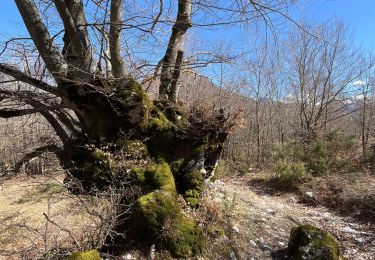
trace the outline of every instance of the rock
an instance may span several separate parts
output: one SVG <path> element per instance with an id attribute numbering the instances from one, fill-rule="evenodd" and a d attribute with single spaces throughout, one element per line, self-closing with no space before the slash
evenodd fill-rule
<path id="1" fill-rule="evenodd" d="M 125 260 L 131 260 L 132 258 L 131 254 L 127 254 L 123 256 L 122 259 Z"/>
<path id="2" fill-rule="evenodd" d="M 239 227 L 238 227 L 235 225 L 232 226 L 232 231 L 236 233 L 240 233 L 240 231 Z"/>
<path id="3" fill-rule="evenodd" d="M 355 237 L 354 240 L 355 238 L 356 242 L 361 243 L 365 243 L 367 240 L 365 238 L 361 237 Z"/>
<path id="4" fill-rule="evenodd" d="M 285 245 L 285 243 L 280 241 L 277 243 L 277 244 L 282 247 L 286 246 Z"/>
<path id="5" fill-rule="evenodd" d="M 256 242 L 252 240 L 250 240 L 249 243 L 254 246 L 257 246 Z"/>
<path id="6" fill-rule="evenodd" d="M 266 244 L 264 244 L 260 246 L 263 250 L 272 251 L 273 249 L 273 248 Z"/>
<path id="7" fill-rule="evenodd" d="M 223 186 L 226 184 L 224 182 L 220 180 L 217 180 L 213 183 L 217 186 Z"/>
<path id="8" fill-rule="evenodd" d="M 315 200 L 315 196 L 313 192 L 305 192 L 304 194 L 304 198 L 307 200 L 311 200 L 309 201 Z"/>
<path id="9" fill-rule="evenodd" d="M 322 214 L 322 216 L 323 220 L 327 221 L 327 222 L 331 220 L 332 217 L 330 213 L 326 212 Z"/>
<path id="10" fill-rule="evenodd" d="M 347 233 L 357 234 L 360 233 L 359 231 L 355 230 L 348 226 L 345 227 L 340 229 L 340 231 Z"/>
<path id="11" fill-rule="evenodd" d="M 341 256 L 339 245 L 336 239 L 330 234 L 326 231 L 320 229 L 311 225 L 301 225 L 303 226 L 296 227 L 291 230 L 290 239 L 288 245 L 288 254 L 290 258 L 297 259 L 311 259 L 334 260 L 339 260 Z"/>
<path id="12" fill-rule="evenodd" d="M 155 259 L 155 250 L 156 252 L 155 248 L 155 244 L 152 244 L 150 248 L 148 256 L 147 255 L 147 260 L 151 260 Z"/>
<path id="13" fill-rule="evenodd" d="M 267 209 L 265 210 L 268 214 L 275 215 L 276 212 L 274 210 L 270 209 Z"/>
<path id="14" fill-rule="evenodd" d="M 231 260 L 237 260 L 235 253 L 232 251 L 231 250 L 230 255 Z"/>

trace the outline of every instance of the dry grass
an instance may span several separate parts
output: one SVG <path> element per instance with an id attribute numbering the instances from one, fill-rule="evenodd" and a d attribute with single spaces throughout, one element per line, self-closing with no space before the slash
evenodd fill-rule
<path id="1" fill-rule="evenodd" d="M 346 215 L 354 216 L 358 219 L 375 223 L 375 176 L 367 171 L 362 171 L 347 173 L 337 173 L 324 176 L 316 176 L 308 178 L 304 182 L 287 184 L 283 182 L 273 172 L 247 173 L 248 184 L 257 189 L 262 193 L 274 195 L 281 195 L 289 193 L 293 193 L 298 194 L 301 201 L 311 204 L 325 206 Z M 312 192 L 313 198 L 306 198 L 306 192 Z"/>
<path id="2" fill-rule="evenodd" d="M 312 191 L 315 197 L 314 202 L 334 209 L 343 213 L 351 215 L 361 219 L 375 223 L 375 176 L 364 172 L 353 172 L 355 173 L 335 174 L 324 177 L 319 177 L 311 179 L 311 181 L 300 186 L 300 192 L 303 194 L 308 191 Z"/>
<path id="3" fill-rule="evenodd" d="M 58 255 L 63 255 L 75 250 L 88 249 L 98 243 L 98 231 L 99 219 L 95 214 L 91 214 L 90 207 L 93 209 L 96 205 L 95 201 L 80 197 L 70 195 L 62 184 L 64 174 L 57 174 L 53 176 L 40 176 L 33 178 L 22 175 L 16 177 L 3 183 L 0 192 L 0 259 L 34 259 L 39 258 L 48 259 Z"/>

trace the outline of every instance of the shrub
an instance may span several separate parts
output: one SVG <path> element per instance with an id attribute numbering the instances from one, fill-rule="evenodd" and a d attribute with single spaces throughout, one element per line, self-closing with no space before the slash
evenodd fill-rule
<path id="1" fill-rule="evenodd" d="M 323 140 L 318 140 L 305 150 L 304 159 L 307 165 L 308 170 L 312 172 L 310 173 L 317 174 L 327 174 L 329 169 L 329 159 L 328 155 L 329 153 L 327 149 L 327 142 Z"/>
<path id="2" fill-rule="evenodd" d="M 278 161 L 274 166 L 274 171 L 277 173 L 280 180 L 286 183 L 294 183 L 304 181 L 307 176 L 304 163 L 298 162 L 292 162 Z"/>
<path id="3" fill-rule="evenodd" d="M 303 151 L 302 146 L 297 143 L 291 142 L 290 143 L 282 144 L 277 144 L 273 146 L 273 160 L 276 161 L 286 161 L 284 160 L 293 161 L 300 161 L 303 157 Z"/>
<path id="4" fill-rule="evenodd" d="M 367 149 L 366 150 L 364 154 L 364 163 L 366 163 L 371 170 L 374 171 L 375 167 L 375 147 L 373 146 Z"/>
<path id="5" fill-rule="evenodd" d="M 339 172 L 337 171 L 348 172 L 355 169 L 356 161 L 356 155 L 355 138 L 351 136 L 346 136 L 338 132 L 331 132 L 322 138 L 303 145 L 293 142 L 281 145 L 275 145 L 273 148 L 273 161 L 278 163 L 280 161 L 288 164 L 293 163 L 305 163 L 305 172 L 318 175 L 326 175 L 331 172 Z M 291 171 L 290 167 L 278 165 L 278 171 Z M 371 161 L 371 153 L 369 153 L 368 161 Z"/>

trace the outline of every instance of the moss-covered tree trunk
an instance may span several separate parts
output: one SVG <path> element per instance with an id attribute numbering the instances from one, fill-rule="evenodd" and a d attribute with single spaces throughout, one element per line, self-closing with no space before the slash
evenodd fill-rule
<path id="1" fill-rule="evenodd" d="M 168 246 L 173 256 L 188 256 L 203 251 L 204 239 L 202 232 L 195 221 L 182 213 L 178 198 L 180 194 L 191 207 L 198 207 L 205 180 L 213 173 L 215 165 L 221 153 L 223 143 L 227 137 L 226 120 L 221 110 L 206 117 L 204 111 L 197 109 L 188 109 L 181 104 L 177 105 L 166 101 L 151 101 L 138 83 L 131 79 L 120 79 L 117 80 L 98 81 L 86 86 L 67 86 L 66 88 L 71 97 L 71 102 L 84 130 L 70 145 L 66 146 L 64 164 L 69 174 L 65 181 L 73 192 L 92 192 L 125 182 L 130 182 L 141 191 L 137 199 L 130 218 L 117 227 L 120 233 L 125 233 L 134 240 L 157 242 L 161 238 Z M 115 238 L 114 247 L 119 246 Z M 166 232 L 167 226 L 171 231 Z"/>

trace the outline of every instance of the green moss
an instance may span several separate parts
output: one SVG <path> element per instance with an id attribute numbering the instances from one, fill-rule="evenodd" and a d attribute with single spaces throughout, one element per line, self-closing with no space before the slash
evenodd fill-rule
<path id="1" fill-rule="evenodd" d="M 174 180 L 172 173 L 167 162 L 161 164 L 153 165 L 144 171 L 145 183 L 153 185 L 156 190 L 140 197 L 137 201 L 136 207 L 137 211 L 133 222 L 136 226 L 137 234 L 141 239 L 145 234 L 149 234 L 158 239 L 162 238 L 167 244 L 172 255 L 176 257 L 185 257 L 197 254 L 203 251 L 205 241 L 202 230 L 197 225 L 195 221 L 184 216 L 177 201 Z M 197 199 L 194 203 L 198 203 Z M 192 195 L 197 195 L 192 193 Z"/>
<path id="2" fill-rule="evenodd" d="M 183 177 L 183 184 L 185 188 L 184 198 L 189 205 L 193 207 L 197 207 L 199 202 L 199 198 L 202 191 L 203 191 L 204 185 L 204 179 L 203 175 L 200 171 L 196 170 L 195 170 L 188 173 L 184 176 Z"/>
<path id="3" fill-rule="evenodd" d="M 175 197 L 170 194 L 171 193 L 160 191 L 155 191 L 145 195 L 141 197 L 137 200 L 137 206 L 141 214 L 142 219 L 147 223 L 147 228 L 153 231 L 154 235 L 158 236 L 162 235 L 162 231 L 164 226 L 166 222 L 179 218 L 181 213 L 180 208 Z"/>
<path id="4" fill-rule="evenodd" d="M 164 162 L 164 163 L 152 165 L 145 170 L 144 175 L 146 184 L 150 185 L 156 189 L 161 189 L 159 190 L 170 192 L 171 194 L 175 194 L 176 190 L 176 188 L 174 178 L 172 173 L 168 164 Z"/>
<path id="5" fill-rule="evenodd" d="M 71 254 L 73 255 L 68 256 L 67 260 L 101 260 L 101 258 L 99 252 L 96 250 L 88 250 L 90 251 L 78 252 Z"/>
<path id="6" fill-rule="evenodd" d="M 197 225 L 195 221 L 184 216 L 182 216 L 179 221 L 175 223 L 173 235 L 172 233 L 169 244 L 169 248 L 172 256 L 177 257 L 186 257 L 194 255 L 201 254 L 203 251 L 206 242 L 205 237 L 203 234 L 203 230 L 199 227 Z"/>
<path id="7" fill-rule="evenodd" d="M 193 189 L 197 190 L 202 191 L 202 190 L 204 186 L 204 178 L 202 173 L 198 170 L 194 170 L 194 171 L 189 172 L 183 177 L 184 183 L 184 185 L 187 190 L 189 189 Z"/>
<path id="8" fill-rule="evenodd" d="M 337 260 L 341 259 L 339 245 L 336 239 L 331 235 L 327 232 L 311 225 L 302 225 L 291 230 L 291 234 L 288 246 L 288 252 L 289 256 L 297 260 L 303 259 L 330 260 Z"/>
<path id="9" fill-rule="evenodd" d="M 189 190 L 185 192 L 186 195 L 190 197 L 194 197 L 198 198 L 200 196 L 200 192 L 197 190 Z"/>
<path id="10" fill-rule="evenodd" d="M 96 149 L 91 150 L 90 149 L 89 154 L 92 158 L 92 159 L 97 160 L 109 160 L 108 156 L 101 150 L 96 148 Z"/>
<path id="11" fill-rule="evenodd" d="M 176 138 L 175 131 L 176 133 L 176 126 L 161 112 L 156 107 L 152 107 L 150 113 L 150 117 L 141 124 L 141 130 L 144 134 L 153 136 L 148 140 L 148 149 L 151 155 L 155 157 L 159 161 L 168 161 L 173 151 L 173 148 L 175 144 Z"/>
<path id="12" fill-rule="evenodd" d="M 197 208 L 199 204 L 199 198 L 195 197 L 186 196 L 185 199 L 186 203 L 193 208 Z"/>
<path id="13" fill-rule="evenodd" d="M 157 111 L 156 111 L 153 113 L 157 115 L 153 117 L 152 117 L 142 125 L 143 130 L 146 131 L 154 131 L 159 132 L 171 129 L 171 128 L 175 128 L 174 124 L 170 121 L 169 121 L 165 115 Z"/>
<path id="14" fill-rule="evenodd" d="M 144 173 L 145 173 L 143 169 L 139 168 L 134 168 L 132 171 L 132 172 L 137 180 L 138 181 L 141 183 L 143 183 L 145 181 L 145 177 Z"/>
<path id="15" fill-rule="evenodd" d="M 209 228 L 208 229 L 208 233 L 213 236 L 216 237 L 221 238 L 219 237 L 224 237 L 225 233 L 224 229 L 222 227 L 218 226 L 214 225 L 216 226 L 213 226 Z"/>
<path id="16" fill-rule="evenodd" d="M 171 170 L 174 175 L 174 176 L 178 176 L 180 174 L 181 168 L 184 163 L 184 159 L 180 159 L 180 160 L 173 161 L 170 165 Z"/>

